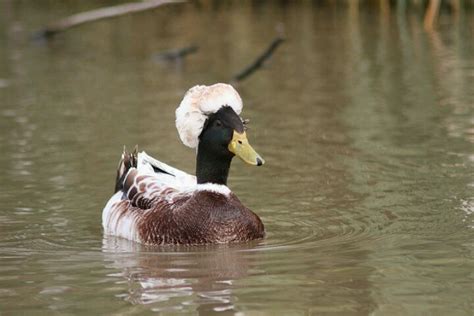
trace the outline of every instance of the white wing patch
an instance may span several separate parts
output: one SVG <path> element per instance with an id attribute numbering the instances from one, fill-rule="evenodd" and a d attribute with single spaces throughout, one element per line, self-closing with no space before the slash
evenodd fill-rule
<path id="1" fill-rule="evenodd" d="M 139 235 L 137 229 L 137 213 L 127 212 L 125 211 L 131 206 L 129 201 L 125 199 L 122 199 L 124 193 L 119 191 L 113 195 L 104 208 L 102 215 L 102 222 L 105 234 L 109 235 L 113 235 L 140 242 Z"/>

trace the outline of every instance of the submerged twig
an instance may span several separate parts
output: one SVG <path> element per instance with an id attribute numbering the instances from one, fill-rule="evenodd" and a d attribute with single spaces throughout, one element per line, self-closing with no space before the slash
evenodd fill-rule
<path id="1" fill-rule="evenodd" d="M 283 37 L 279 36 L 278 37 L 274 39 L 264 52 L 251 64 L 235 75 L 233 76 L 232 80 L 237 82 L 242 80 L 249 76 L 257 70 L 262 67 L 262 66 L 267 59 L 269 59 L 279 45 L 285 40 Z"/>
<path id="2" fill-rule="evenodd" d="M 188 55 L 194 53 L 200 48 L 196 45 L 191 45 L 185 47 L 167 50 L 154 54 L 153 57 L 155 60 L 166 61 L 172 61 L 183 58 Z"/>
<path id="3" fill-rule="evenodd" d="M 69 29 L 86 23 L 108 18 L 111 18 L 127 14 L 135 13 L 156 8 L 157 7 L 165 4 L 174 3 L 180 3 L 186 0 L 147 0 L 149 1 L 125 3 L 120 5 L 102 8 L 75 14 L 59 20 L 50 24 L 36 34 L 36 37 L 50 38 L 58 33 L 65 31 Z"/>
<path id="4" fill-rule="evenodd" d="M 426 31 L 430 31 L 434 29 L 433 28 L 439 13 L 440 1 L 441 0 L 430 0 L 429 3 L 424 19 L 424 27 Z"/>

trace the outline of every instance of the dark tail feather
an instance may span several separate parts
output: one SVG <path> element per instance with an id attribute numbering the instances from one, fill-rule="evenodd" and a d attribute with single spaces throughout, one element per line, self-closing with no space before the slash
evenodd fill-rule
<path id="1" fill-rule="evenodd" d="M 131 153 L 127 152 L 125 145 L 123 151 L 118 167 L 116 179 L 115 190 L 114 192 L 118 192 L 118 191 L 123 189 L 123 185 L 124 179 L 128 172 L 130 168 L 136 168 L 137 166 L 138 149 L 138 145 L 136 145 L 133 152 Z"/>

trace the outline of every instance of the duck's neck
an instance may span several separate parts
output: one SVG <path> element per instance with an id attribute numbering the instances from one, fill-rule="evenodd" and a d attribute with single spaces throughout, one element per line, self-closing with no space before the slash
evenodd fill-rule
<path id="1" fill-rule="evenodd" d="M 198 149 L 196 164 L 196 175 L 198 184 L 211 183 L 225 185 L 227 185 L 227 180 L 232 158 L 232 156 L 217 157 L 211 154 L 199 146 Z"/>

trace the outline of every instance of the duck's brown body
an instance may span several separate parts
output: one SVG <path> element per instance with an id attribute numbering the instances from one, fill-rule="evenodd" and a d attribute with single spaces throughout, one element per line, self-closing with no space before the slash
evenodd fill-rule
<path id="1" fill-rule="evenodd" d="M 164 201 L 155 204 L 141 216 L 136 225 L 140 241 L 145 244 L 197 244 L 242 242 L 262 238 L 264 234 L 264 228 L 260 218 L 242 204 L 232 192 L 227 196 L 220 193 L 202 190 L 188 196 L 176 199 L 172 208 Z M 125 212 L 143 212 L 140 208 L 133 207 Z"/>

